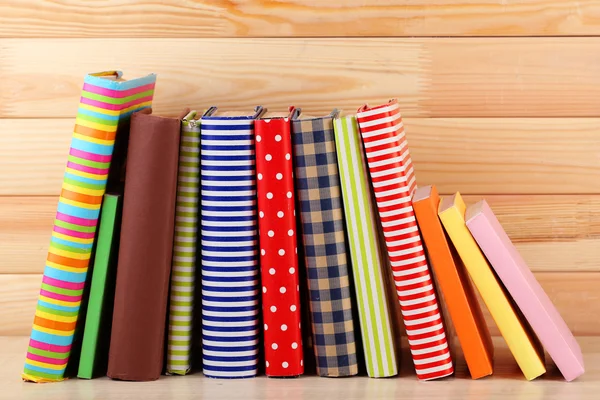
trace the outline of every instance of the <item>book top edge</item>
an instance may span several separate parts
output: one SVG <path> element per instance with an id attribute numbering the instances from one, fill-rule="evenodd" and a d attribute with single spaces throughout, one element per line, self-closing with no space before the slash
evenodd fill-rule
<path id="1" fill-rule="evenodd" d="M 426 186 L 418 187 L 414 193 L 412 201 L 415 202 L 421 201 L 430 198 L 432 194 L 433 188 L 433 186 L 430 185 Z"/>
<path id="2" fill-rule="evenodd" d="M 466 211 L 465 218 L 467 224 L 468 224 L 474 219 L 479 216 L 483 214 L 485 214 L 486 209 L 488 209 L 487 204 L 485 200 L 481 200 L 476 203 L 468 207 Z"/>
<path id="3" fill-rule="evenodd" d="M 156 74 L 152 73 L 145 76 L 129 80 L 124 80 L 122 71 L 105 71 L 107 72 L 91 73 L 84 78 L 84 84 L 92 85 L 107 89 L 120 91 L 137 88 L 138 87 L 153 84 L 156 82 Z"/>

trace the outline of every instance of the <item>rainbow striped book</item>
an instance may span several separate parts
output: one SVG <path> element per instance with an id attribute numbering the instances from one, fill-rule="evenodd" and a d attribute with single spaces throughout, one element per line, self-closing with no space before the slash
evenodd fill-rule
<path id="1" fill-rule="evenodd" d="M 89 74 L 85 78 L 59 201 L 31 335 L 22 378 L 27 381 L 48 382 L 63 380 L 72 345 L 97 226 L 103 196 L 106 188 L 117 130 L 127 123 L 132 113 L 152 106 L 156 75 L 152 74 L 145 77 L 129 81 L 123 80 L 120 70 Z"/>

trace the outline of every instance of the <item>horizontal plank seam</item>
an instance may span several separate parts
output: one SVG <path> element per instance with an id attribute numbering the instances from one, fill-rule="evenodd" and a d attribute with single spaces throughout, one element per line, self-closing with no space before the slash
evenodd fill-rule
<path id="1" fill-rule="evenodd" d="M 19 36 L 0 35 L 0 39 L 21 40 L 60 39 L 70 40 L 103 39 L 119 40 L 136 39 L 180 39 L 184 40 L 205 39 L 215 40 L 224 39 L 233 39 L 237 40 L 250 39 L 297 39 L 301 40 L 310 39 L 404 39 L 505 39 L 542 38 L 599 38 L 600 35 L 588 35 L 580 34 L 570 35 L 566 34 L 562 35 L 458 35 L 421 35 L 417 34 L 409 35 L 366 35 L 342 35 L 312 36 L 308 35 L 298 36 L 281 36 L 277 35 L 269 36 L 255 36 L 251 35 L 235 36 L 229 36 L 225 35 L 219 36 L 157 36 L 153 35 L 119 36 L 102 36 L 98 35 L 78 36 L 69 35 Z"/>
<path id="2" fill-rule="evenodd" d="M 594 115 L 555 115 L 551 116 L 539 115 L 534 116 L 528 115 L 519 116 L 517 115 L 506 116 L 490 115 L 480 115 L 470 116 L 466 115 L 462 116 L 452 115 L 436 115 L 434 116 L 408 116 L 403 118 L 414 120 L 430 120 L 443 119 L 447 120 L 482 119 L 498 119 L 507 120 L 530 119 L 544 119 L 549 120 L 572 119 L 585 120 L 600 119 L 600 114 Z M 75 121 L 75 115 L 72 117 L 51 117 L 49 116 L 41 117 L 19 116 L 0 116 L 0 120 L 70 120 Z M 179 115 L 175 113 L 161 113 L 160 116 L 171 117 L 176 117 Z M 263 104 L 268 107 L 269 103 Z M 357 105 L 356 108 L 360 107 L 362 105 Z M 158 71 L 157 75 L 161 75 Z M 208 103 L 204 105 L 208 107 Z M 335 107 L 334 103 L 331 107 Z"/>
<path id="3" fill-rule="evenodd" d="M 535 196 L 541 197 L 556 196 L 568 197 L 587 196 L 596 196 L 600 197 L 600 193 L 594 192 L 572 193 L 504 193 L 506 192 L 498 193 L 464 193 L 459 190 L 456 190 L 465 196 L 478 196 L 482 197 L 491 196 L 500 196 L 504 197 L 513 196 L 522 196 L 526 197 Z M 0 199 L 4 198 L 11 199 L 22 197 L 23 198 L 33 198 L 37 199 L 44 198 L 54 198 L 58 199 L 60 188 L 59 186 L 56 194 L 42 193 L 22 193 L 0 194 Z M 450 193 L 440 193 L 440 196 L 452 196 L 455 192 Z M 421 185 L 418 187 L 426 186 L 428 185 Z"/>
<path id="4" fill-rule="evenodd" d="M 505 197 L 510 196 L 541 197 L 555 196 L 568 197 L 587 196 L 600 198 L 600 193 L 590 192 L 592 193 L 508 193 L 502 192 L 504 193 L 466 193 L 465 196 L 475 197 L 478 196 L 501 196 Z M 0 198 L 16 198 L 20 197 L 27 198 L 58 198 L 59 194 L 0 194 Z M 441 196 L 454 194 L 454 192 L 442 192 L 438 194 Z M 419 187 L 428 186 L 426 185 L 420 185 Z"/>
<path id="5" fill-rule="evenodd" d="M 568 269 L 562 270 L 558 270 L 533 270 L 534 274 L 600 274 L 600 271 L 588 270 L 574 270 Z M 10 276 L 8 275 L 17 276 L 21 276 L 38 275 L 40 278 L 40 284 L 42 279 L 42 272 L 20 272 L 19 273 L 13 272 L 0 272 L 0 276 Z"/>
<path id="6" fill-rule="evenodd" d="M 506 197 L 510 196 L 539 197 L 557 196 L 566 197 L 589 196 L 596 197 L 600 197 L 600 193 L 595 192 L 567 193 L 516 193 L 508 192 L 496 193 L 492 192 L 488 193 L 464 193 L 458 190 L 462 195 L 475 197 L 476 196 L 482 197 L 489 196 L 499 196 Z M 59 196 L 60 187 L 57 187 L 57 194 L 31 194 L 27 193 L 19 194 L 0 194 L 0 199 L 5 198 L 34 198 L 38 199 L 43 198 L 58 198 Z M 455 192 L 449 193 L 444 192 L 439 194 L 441 196 L 453 195 Z M 421 185 L 418 187 L 426 186 L 428 185 Z"/>

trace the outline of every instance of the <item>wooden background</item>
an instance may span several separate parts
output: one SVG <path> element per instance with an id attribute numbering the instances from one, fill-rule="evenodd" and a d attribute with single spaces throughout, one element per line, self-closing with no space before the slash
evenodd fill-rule
<path id="1" fill-rule="evenodd" d="M 259 102 L 276 111 L 293 104 L 311 113 L 330 111 L 335 106 L 352 112 L 365 102 L 376 104 L 397 96 L 402 108 L 419 184 L 437 184 L 442 193 L 461 191 L 471 203 L 485 196 L 573 331 L 579 335 L 600 335 L 600 82 L 600 0 L 298 0 L 294 1 L 146 0 L 4 0 L 0 2 L 0 321 L 0 335 L 25 335 L 29 333 L 83 77 L 88 72 L 120 68 L 128 78 L 151 72 L 158 73 L 155 112 L 175 116 L 184 106 L 203 108 L 211 105 L 248 109 Z"/>

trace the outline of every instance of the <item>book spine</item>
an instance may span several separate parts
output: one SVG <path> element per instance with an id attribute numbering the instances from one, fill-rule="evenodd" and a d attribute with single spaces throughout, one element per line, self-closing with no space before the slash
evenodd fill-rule
<path id="1" fill-rule="evenodd" d="M 38 382 L 59 381 L 63 379 L 73 340 L 97 226 L 101 203 L 106 187 L 117 130 L 127 124 L 132 113 L 151 106 L 155 84 L 155 75 L 128 81 L 113 80 L 122 76 L 120 72 L 113 71 L 104 73 L 86 75 L 84 83 L 53 229 L 24 369 L 23 380 Z"/>
<path id="2" fill-rule="evenodd" d="M 196 250 L 198 219 L 199 181 L 200 121 L 183 119 L 181 129 L 176 206 L 175 215 L 176 215 L 170 291 L 168 333 L 167 356 L 167 363 L 166 370 L 168 374 L 185 375 L 191 370 L 191 360 L 193 321 L 195 302 L 196 258 Z"/>
<path id="3" fill-rule="evenodd" d="M 436 379 L 453 374 L 453 367 L 440 310 L 412 206 L 412 196 L 416 187 L 414 171 L 404 131 L 398 103 L 394 101 L 384 106 L 360 111 L 357 117 L 367 159 L 387 248 L 413 360 L 418 378 L 424 380 Z"/>
<path id="4" fill-rule="evenodd" d="M 480 212 L 476 215 L 467 219 L 467 227 L 496 273 L 533 329 L 540 341 L 567 381 L 571 381 L 584 373 L 584 365 L 581 350 L 576 340 L 562 317 L 519 253 L 486 201 L 482 200 L 480 204 Z M 467 215 L 471 213 L 473 209 L 469 208 Z"/>
<path id="5" fill-rule="evenodd" d="M 127 156 L 127 172 L 125 187 L 113 316 L 109 355 L 108 376 L 114 379 L 137 381 L 157 380 L 163 370 L 165 326 L 173 244 L 178 161 L 180 137 L 180 119 L 155 116 L 144 112 L 134 114 L 131 123 L 131 131 Z"/>
<path id="6" fill-rule="evenodd" d="M 387 297 L 383 278 L 385 263 L 381 260 L 377 236 L 377 222 L 371 199 L 369 182 L 363 152 L 363 148 L 355 116 L 350 116 L 334 120 L 334 127 L 339 169 L 352 266 L 367 372 L 370 377 L 389 377 L 398 374 L 398 369 Z"/>
<path id="7" fill-rule="evenodd" d="M 256 120 L 255 125 L 258 208 L 259 212 L 262 294 L 262 303 L 264 330 L 264 351 L 267 376 L 298 376 L 304 372 L 299 291 L 296 220 L 291 149 L 290 123 L 287 117 L 268 120 Z"/>
<path id="8" fill-rule="evenodd" d="M 203 117 L 201 124 L 201 250 L 203 371 L 206 376 L 216 378 L 241 378 L 252 377 L 257 374 L 259 347 L 259 280 L 255 158 L 254 119 L 234 117 Z"/>
<path id="9" fill-rule="evenodd" d="M 356 375 L 358 371 L 349 271 L 347 256 L 341 193 L 333 128 L 333 117 L 292 121 L 294 158 L 297 193 L 299 199 L 302 234 L 307 272 L 314 347 L 318 375 L 331 377 Z M 288 196 L 292 197 L 293 193 L 289 191 Z"/>
<path id="10" fill-rule="evenodd" d="M 114 293 L 114 271 L 116 264 L 113 255 L 116 246 L 115 233 L 118 229 L 117 224 L 119 203 L 121 196 L 109 195 L 104 195 L 104 199 L 102 204 L 97 247 L 95 252 L 93 272 L 88 305 L 85 322 L 80 361 L 77 376 L 86 379 L 91 379 L 96 372 L 96 367 L 100 365 L 99 358 L 105 358 L 103 354 L 98 354 L 102 349 L 101 342 L 107 345 L 109 341 L 108 332 L 101 326 L 103 321 L 109 320 L 112 315 L 112 300 L 107 297 Z M 107 356 L 102 364 L 106 369 Z M 105 337 L 100 337 L 103 333 Z"/>
<path id="11" fill-rule="evenodd" d="M 493 343 L 476 296 L 463 265 L 453 254 L 448 243 L 442 226 L 438 216 L 439 196 L 435 186 L 418 188 L 415 199 L 420 191 L 430 190 L 430 196 L 417 201 L 413 200 L 413 205 L 420 231 L 427 249 L 431 265 L 447 306 L 472 378 L 476 379 L 493 374 Z"/>
<path id="12" fill-rule="evenodd" d="M 477 288 L 490 313 L 527 380 L 532 380 L 545 372 L 543 357 L 543 352 L 539 353 L 535 345 L 535 338 L 529 334 L 525 321 L 521 320 L 511 304 L 509 299 L 500 283 L 494 275 L 488 263 L 468 229 L 464 219 L 466 207 L 459 193 L 457 193 L 451 206 L 439 212 L 439 216 L 445 229 L 461 258 L 474 284 Z"/>

